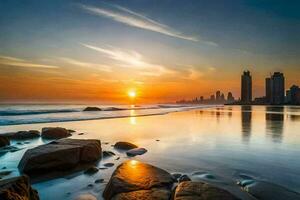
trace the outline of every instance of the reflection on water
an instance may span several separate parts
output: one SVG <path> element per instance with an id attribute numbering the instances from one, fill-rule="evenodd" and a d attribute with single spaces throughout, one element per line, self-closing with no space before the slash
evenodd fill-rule
<path id="1" fill-rule="evenodd" d="M 142 117 L 133 117 L 135 111 L 130 111 L 132 115 L 128 118 L 53 123 L 43 124 L 31 124 L 15 126 L 3 126 L 0 132 L 8 132 L 20 130 L 40 129 L 49 126 L 59 126 L 85 133 L 84 135 L 74 134 L 73 138 L 88 138 L 99 139 L 103 142 L 110 142 L 102 145 L 103 150 L 113 150 L 111 145 L 118 141 L 129 141 L 147 149 L 147 154 L 135 157 L 136 160 L 143 161 L 170 171 L 191 174 L 197 171 L 210 173 L 215 177 L 222 177 L 222 181 L 228 185 L 234 185 L 235 181 L 233 174 L 245 175 L 284 186 L 300 193 L 300 119 L 299 121 L 300 111 L 299 107 L 276 107 L 254 106 L 225 106 L 220 108 L 210 108 L 172 113 L 165 115 Z M 6 154 L 0 157 L 0 167 L 16 168 L 23 152 L 16 154 Z M 40 190 L 43 200 L 55 199 L 47 196 L 57 190 L 58 184 L 34 185 Z M 76 191 L 82 189 L 82 182 L 75 180 L 88 180 L 92 178 L 83 175 L 75 178 L 71 185 L 60 183 L 60 187 L 66 187 L 66 191 Z M 108 180 L 114 168 L 99 172 L 94 178 L 104 178 Z M 116 161 L 112 158 L 116 166 L 129 158 L 124 154 L 119 154 L 120 159 Z M 43 142 L 38 139 L 39 143 L 33 141 L 21 147 L 32 147 Z M 57 199 L 64 199 L 64 194 L 54 193 Z M 132 161 L 133 166 L 137 163 Z"/>
<path id="2" fill-rule="evenodd" d="M 242 134 L 242 138 L 244 142 L 248 142 L 250 140 L 251 132 L 252 113 L 252 107 L 250 106 L 242 106 L 241 109 L 241 123 L 242 131 L 241 129 Z"/>
<path id="3" fill-rule="evenodd" d="M 267 136 L 271 136 L 274 142 L 282 142 L 284 123 L 284 107 L 280 106 L 274 107 L 269 106 L 267 107 L 266 108 L 266 130 Z"/>

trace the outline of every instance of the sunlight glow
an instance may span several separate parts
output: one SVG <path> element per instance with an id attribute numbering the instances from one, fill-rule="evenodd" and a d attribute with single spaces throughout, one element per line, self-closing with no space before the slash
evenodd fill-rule
<path id="1" fill-rule="evenodd" d="M 132 90 L 131 89 L 128 93 L 128 96 L 131 98 L 135 98 L 136 96 L 136 91 Z"/>

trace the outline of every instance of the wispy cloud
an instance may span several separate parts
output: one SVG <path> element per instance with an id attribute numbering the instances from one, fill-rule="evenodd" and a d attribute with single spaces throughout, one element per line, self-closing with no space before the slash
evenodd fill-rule
<path id="1" fill-rule="evenodd" d="M 143 56 L 139 53 L 135 51 L 128 51 L 122 50 L 118 48 L 112 47 L 98 47 L 93 45 L 85 44 L 80 44 L 85 47 L 96 51 L 108 57 L 109 58 L 118 62 L 118 66 L 122 67 L 131 68 L 139 70 L 144 70 L 139 74 L 147 76 L 159 76 L 166 73 L 172 73 L 173 71 L 165 66 L 158 64 L 154 64 L 146 61 Z"/>
<path id="2" fill-rule="evenodd" d="M 13 57 L 5 56 L 1 56 L 0 54 L 0 65 L 13 66 L 17 67 L 34 68 L 47 68 L 54 69 L 59 68 L 58 66 L 42 64 L 34 63 L 30 61 L 27 61 L 23 59 Z"/>
<path id="3" fill-rule="evenodd" d="M 87 62 L 83 62 L 75 59 L 65 57 L 61 57 L 60 60 L 71 65 L 82 67 L 86 67 L 96 69 L 101 71 L 110 72 L 112 71 L 110 66 L 99 64 Z"/>
<path id="4" fill-rule="evenodd" d="M 164 24 L 160 23 L 145 16 L 141 14 L 135 12 L 129 9 L 116 5 L 112 5 L 110 6 L 114 9 L 113 10 L 102 7 L 97 7 L 80 4 L 80 7 L 85 10 L 92 14 L 109 18 L 113 20 L 127 25 L 130 26 L 143 29 L 148 30 L 166 35 L 182 39 L 196 42 L 200 40 L 199 39 L 195 37 L 188 36 Z M 211 42 L 207 42 L 213 44 L 215 45 L 215 43 Z"/>

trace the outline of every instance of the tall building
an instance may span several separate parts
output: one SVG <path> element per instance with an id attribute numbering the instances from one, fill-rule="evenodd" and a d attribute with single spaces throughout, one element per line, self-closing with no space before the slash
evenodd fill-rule
<path id="1" fill-rule="evenodd" d="M 290 90 L 289 94 L 290 98 L 290 102 L 287 102 L 292 104 L 294 105 L 299 104 L 300 104 L 300 88 L 298 86 L 294 85 L 290 88 L 289 92 Z"/>
<path id="2" fill-rule="evenodd" d="M 216 93 L 216 99 L 218 102 L 221 98 L 221 93 L 222 92 L 218 91 Z"/>
<path id="3" fill-rule="evenodd" d="M 272 84 L 270 83 L 272 83 L 271 78 L 266 78 L 265 83 L 265 91 L 266 103 L 271 103 L 272 88 Z"/>
<path id="4" fill-rule="evenodd" d="M 230 103 L 234 102 L 235 100 L 231 92 L 228 92 L 227 98 L 227 102 Z"/>
<path id="5" fill-rule="evenodd" d="M 271 78 L 271 99 L 270 103 L 275 105 L 284 104 L 285 100 L 285 79 L 283 73 L 278 72 L 274 72 L 274 73 Z"/>
<path id="6" fill-rule="evenodd" d="M 249 71 L 244 71 L 242 76 L 241 77 L 241 102 L 244 103 L 251 103 L 252 99 L 252 79 L 251 75 Z"/>

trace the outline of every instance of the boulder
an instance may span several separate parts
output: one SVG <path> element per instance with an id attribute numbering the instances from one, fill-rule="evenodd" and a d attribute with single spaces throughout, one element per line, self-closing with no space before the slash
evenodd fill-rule
<path id="1" fill-rule="evenodd" d="M 6 133 L 5 135 L 9 138 L 15 140 L 23 140 L 36 138 L 40 137 L 40 132 L 37 130 L 31 130 L 27 131 L 21 131 L 10 133 Z"/>
<path id="2" fill-rule="evenodd" d="M 128 150 L 133 149 L 139 147 L 136 145 L 128 142 L 124 142 L 120 141 L 122 142 L 117 142 L 114 146 L 114 148 L 121 150 Z"/>
<path id="3" fill-rule="evenodd" d="M 129 150 L 126 152 L 127 156 L 133 157 L 139 155 L 141 155 L 147 152 L 148 151 L 144 148 L 136 148 Z"/>
<path id="4" fill-rule="evenodd" d="M 76 139 L 61 139 L 52 142 L 48 144 L 42 145 L 26 151 L 21 160 L 18 166 L 20 172 L 25 173 L 29 175 L 42 174 L 46 172 L 57 171 L 62 171 L 71 169 L 81 164 L 94 162 L 101 158 L 101 144 L 99 140 L 95 140 L 89 139 L 90 140 Z"/>
<path id="5" fill-rule="evenodd" d="M 141 190 L 125 193 L 121 193 L 116 195 L 111 199 L 114 200 L 153 200 L 169 200 L 171 194 L 170 190 L 164 189 L 158 189 L 154 188 L 150 190 Z"/>
<path id="6" fill-rule="evenodd" d="M 20 177 L 16 177 L 0 181 L 0 199 L 7 200 L 39 200 L 39 197 L 37 191 L 32 188 L 29 182 L 29 178 L 26 176 L 18 176 Z"/>
<path id="7" fill-rule="evenodd" d="M 41 134 L 42 138 L 47 139 L 59 139 L 71 136 L 72 135 L 69 130 L 65 129 L 66 128 L 56 127 L 47 127 L 42 129 L 42 133 Z"/>
<path id="8" fill-rule="evenodd" d="M 241 200 L 227 191 L 208 184 L 207 183 L 199 182 L 186 181 L 181 183 L 177 186 L 177 187 L 175 191 L 174 198 L 174 200 Z"/>
<path id="9" fill-rule="evenodd" d="M 164 170 L 151 165 L 147 164 L 134 160 L 129 160 L 131 161 L 126 161 L 117 167 L 113 173 L 103 193 L 104 200 L 117 199 L 134 199 L 133 196 L 137 199 L 145 199 L 161 195 L 160 199 L 164 199 L 168 200 L 170 198 L 171 188 L 174 182 L 173 178 L 171 174 Z M 142 197 L 138 198 L 137 197 Z"/>
<path id="10" fill-rule="evenodd" d="M 10 141 L 8 137 L 0 135 L 0 147 L 2 147 L 10 145 Z"/>
<path id="11" fill-rule="evenodd" d="M 101 111 L 103 110 L 97 107 L 87 107 L 82 111 Z"/>

